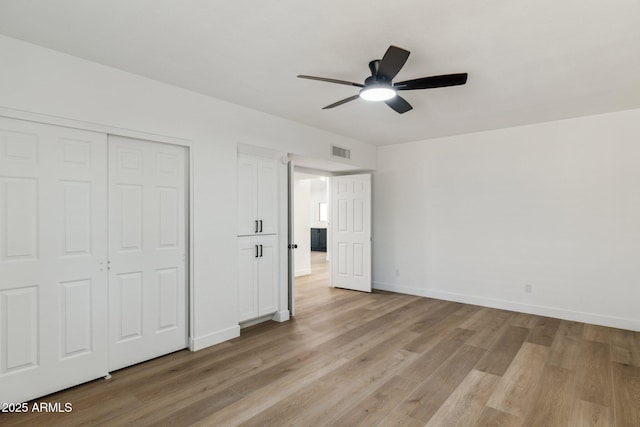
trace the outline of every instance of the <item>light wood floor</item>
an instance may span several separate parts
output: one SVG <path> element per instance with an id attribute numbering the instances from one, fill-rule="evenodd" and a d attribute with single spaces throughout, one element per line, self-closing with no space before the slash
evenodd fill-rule
<path id="1" fill-rule="evenodd" d="M 327 288 L 327 265 L 314 253 L 316 275 L 297 280 L 297 313 L 294 320 L 284 323 L 269 322 L 246 329 L 237 339 L 194 353 L 182 351 L 113 373 L 112 380 L 98 380 L 39 400 L 74 404 L 72 414 L 0 414 L 0 425 L 148 425 L 253 426 L 262 425 L 325 426 L 568 426 L 640 426 L 640 333 L 425 298 L 381 292 L 369 294 Z"/>

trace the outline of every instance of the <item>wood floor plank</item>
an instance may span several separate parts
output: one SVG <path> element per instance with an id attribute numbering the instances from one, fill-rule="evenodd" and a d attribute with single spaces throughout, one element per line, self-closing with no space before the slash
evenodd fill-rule
<path id="1" fill-rule="evenodd" d="M 527 342 L 548 346 L 551 346 L 553 342 L 558 329 L 560 325 L 560 320 L 547 317 L 540 317 L 537 321 L 526 339 Z"/>
<path id="2" fill-rule="evenodd" d="M 451 315 L 460 316 L 466 319 L 468 318 L 477 312 L 483 307 L 479 306 L 466 304 L 462 304 L 459 310 L 456 311 Z"/>
<path id="3" fill-rule="evenodd" d="M 416 388 L 419 383 L 415 380 L 409 379 L 395 375 L 371 394 L 354 406 L 347 408 L 346 413 L 335 420 L 335 425 L 340 426 L 371 426 L 375 425 L 387 416 L 389 412 L 397 406 L 406 395 Z"/>
<path id="4" fill-rule="evenodd" d="M 227 403 L 223 407 L 230 406 L 245 394 L 251 392 L 246 388 L 251 386 L 251 390 L 256 390 L 266 385 L 277 381 L 280 377 L 298 374 L 303 365 L 318 368 L 323 365 L 317 361 L 323 356 L 318 351 L 306 352 L 285 360 L 279 364 L 252 374 L 248 373 L 237 377 L 238 381 L 222 388 L 216 381 L 208 382 L 206 378 L 195 384 L 199 393 L 193 393 L 194 389 L 178 390 L 168 390 L 171 397 L 171 402 L 162 409 L 172 409 L 179 412 L 184 407 L 191 407 L 196 408 L 193 412 L 205 417 L 212 414 L 213 406 L 204 404 L 207 399 L 216 402 L 222 401 Z M 138 412 L 132 417 L 122 416 L 119 420 L 124 425 L 139 425 L 143 423 L 157 423 L 163 418 L 159 416 L 158 408 L 148 404 L 146 409 Z M 239 396 L 239 398 L 227 400 L 220 393 L 227 393 L 231 396 Z"/>
<path id="5" fill-rule="evenodd" d="M 440 342 L 434 344 L 431 349 L 421 354 L 415 361 L 398 374 L 408 379 L 425 378 L 432 374 L 439 367 L 456 351 L 463 345 L 468 338 L 475 333 L 472 331 L 460 329 L 456 329 L 447 336 L 444 336 Z"/>
<path id="6" fill-rule="evenodd" d="M 429 327 L 420 327 L 420 335 L 414 340 L 405 346 L 405 350 L 411 351 L 417 353 L 422 353 L 428 350 L 446 336 L 451 330 L 456 328 L 464 319 L 462 317 L 455 315 L 450 315 L 438 320 L 432 319 Z"/>
<path id="7" fill-rule="evenodd" d="M 531 331 L 526 328 L 518 326 L 509 326 L 498 340 L 478 363 L 475 369 L 495 375 L 502 376 L 509 366 L 513 359 L 520 349 L 523 343 Z"/>
<path id="8" fill-rule="evenodd" d="M 611 372 L 610 351 L 609 344 L 599 342 L 583 340 L 581 346 L 580 356 L 578 368 L 578 380 L 576 384 L 576 397 L 580 399 L 601 405 L 607 407 L 612 407 L 611 397 L 612 395 L 612 383 Z"/>
<path id="9" fill-rule="evenodd" d="M 417 318 L 411 329 L 415 332 L 421 333 L 429 329 L 438 321 L 448 317 L 460 309 L 460 304 L 444 301 L 439 301 L 435 300 L 434 307 L 424 311 L 423 315 L 418 320 Z"/>
<path id="10" fill-rule="evenodd" d="M 406 415 L 402 413 L 397 410 L 394 410 L 376 425 L 376 427 L 424 427 L 425 423 L 421 421 Z"/>
<path id="11" fill-rule="evenodd" d="M 403 413 L 413 418 L 426 422 L 436 413 L 439 408 L 449 397 L 469 373 L 473 367 L 484 354 L 486 350 L 466 345 L 463 345 L 444 363 L 439 368 L 414 390 L 400 406 Z"/>
<path id="12" fill-rule="evenodd" d="M 485 373 L 474 369 L 465 378 L 449 397 L 439 408 L 426 425 L 428 427 L 463 427 L 473 425 L 481 414 L 485 407 L 487 401 L 498 383 L 500 378 L 494 375 Z"/>
<path id="13" fill-rule="evenodd" d="M 529 343 L 525 342 L 500 381 L 495 391 L 489 400 L 487 406 L 513 415 L 523 420 L 532 402 L 531 397 L 536 395 L 542 371 L 547 361 L 550 351 L 549 347 Z"/>
<path id="14" fill-rule="evenodd" d="M 581 344 L 584 324 L 576 322 L 561 321 L 553 343 L 551 347 L 551 354 L 549 360 L 549 365 L 575 370 L 576 368 L 576 362 L 579 358 Z"/>
<path id="15" fill-rule="evenodd" d="M 228 390 L 224 390 L 201 399 L 194 403 L 179 409 L 170 413 L 154 422 L 155 425 L 172 426 L 188 426 L 208 416 L 241 399 L 241 395 Z"/>
<path id="16" fill-rule="evenodd" d="M 583 337 L 585 340 L 598 342 L 606 344 L 609 344 L 611 340 L 610 336 L 613 329 L 603 326 L 597 325 L 585 324 L 583 333 Z"/>
<path id="17" fill-rule="evenodd" d="M 490 308 L 486 307 L 480 307 L 479 309 L 467 317 L 460 325 L 461 328 L 477 331 L 484 329 L 491 318 L 495 317 L 495 309 Z"/>
<path id="18" fill-rule="evenodd" d="M 356 374 L 352 380 L 343 381 L 344 375 L 327 375 L 317 382 L 339 391 L 328 398 L 325 394 L 321 399 L 321 404 L 316 395 L 316 402 L 311 409 L 304 412 L 296 424 L 317 425 L 326 424 L 335 426 L 335 419 L 339 417 L 358 402 L 375 392 L 378 388 L 400 369 L 410 363 L 416 355 L 402 350 L 390 342 L 389 346 L 396 350 L 383 360 L 379 360 L 372 364 L 370 370 L 358 369 Z"/>
<path id="19" fill-rule="evenodd" d="M 583 338 L 585 324 L 580 322 L 571 321 L 565 320 L 561 320 L 556 336 L 571 338 L 571 339 L 579 341 Z"/>
<path id="20" fill-rule="evenodd" d="M 468 342 L 468 344 L 477 347 L 487 349 L 491 348 L 502 335 L 507 328 L 511 326 L 510 320 L 514 317 L 514 313 L 502 310 L 486 308 L 488 314 L 483 319 L 470 325 L 462 323 L 459 327 L 476 331 L 476 333 Z"/>
<path id="21" fill-rule="evenodd" d="M 626 330 L 612 329 L 611 340 L 611 353 L 612 361 L 635 366 L 640 368 L 640 333 Z"/>
<path id="22" fill-rule="evenodd" d="M 521 427 L 522 420 L 511 414 L 486 406 L 475 424 L 475 427 Z"/>
<path id="23" fill-rule="evenodd" d="M 617 363 L 613 363 L 613 381 L 615 393 L 615 419 L 617 424 L 623 426 L 640 426 L 640 368 L 635 366 Z"/>
<path id="24" fill-rule="evenodd" d="M 397 331 L 380 345 L 369 349 L 351 360 L 344 365 L 301 390 L 289 399 L 284 399 L 241 424 L 245 426 L 253 426 L 262 425 L 266 422 L 275 425 L 284 425 L 298 422 L 302 423 L 303 418 L 308 425 L 315 425 L 312 420 L 318 419 L 326 420 L 327 416 L 334 415 L 338 406 L 345 403 L 345 399 L 354 399 L 354 393 L 358 392 L 363 387 L 367 386 L 376 388 L 395 372 L 407 359 L 398 352 L 404 344 L 416 335 L 410 331 Z"/>
<path id="25" fill-rule="evenodd" d="M 282 377 L 266 386 L 257 390 L 240 400 L 203 419 L 193 425 L 204 427 L 224 425 L 239 425 L 263 411 L 285 399 L 290 399 L 311 384 L 347 363 L 348 359 L 333 359 L 330 354 L 326 357 L 321 358 L 308 365 L 308 369 Z"/>
<path id="26" fill-rule="evenodd" d="M 575 376 L 574 372 L 563 368 L 547 365 L 544 370 L 537 393 L 530 407 L 528 416 L 523 424 L 524 427 L 553 427 L 568 426 L 573 402 L 573 392 Z"/>
<path id="27" fill-rule="evenodd" d="M 571 414 L 569 427 L 610 427 L 616 425 L 614 421 L 614 411 L 607 407 L 590 402 L 578 399 L 575 399 Z M 621 426 L 625 424 L 617 424 Z"/>
<path id="28" fill-rule="evenodd" d="M 515 326 L 519 326 L 530 329 L 534 328 L 540 317 L 532 314 L 524 313 L 515 313 L 510 323 Z"/>

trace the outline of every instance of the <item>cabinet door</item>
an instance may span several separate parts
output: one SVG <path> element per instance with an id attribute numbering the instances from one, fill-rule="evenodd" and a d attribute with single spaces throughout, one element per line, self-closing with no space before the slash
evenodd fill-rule
<path id="1" fill-rule="evenodd" d="M 254 235 L 258 229 L 256 221 L 258 220 L 258 211 L 257 207 L 258 203 L 258 162 L 255 157 L 239 154 L 238 159 L 238 235 Z"/>
<path id="2" fill-rule="evenodd" d="M 258 317 L 258 263 L 259 249 L 258 244 L 254 239 L 248 238 L 239 238 L 238 263 L 238 282 L 239 304 L 239 322 Z"/>
<path id="3" fill-rule="evenodd" d="M 261 245 L 258 261 L 258 315 L 261 316 L 272 313 L 277 312 L 278 290 L 277 286 L 278 280 L 277 274 L 278 268 L 278 263 L 277 240 L 276 236 L 263 237 L 258 243 Z"/>
<path id="4" fill-rule="evenodd" d="M 257 219 L 261 221 L 260 226 L 260 234 L 275 234 L 277 229 L 276 219 L 277 203 L 277 185 L 275 161 L 273 159 L 261 158 L 257 161 Z"/>

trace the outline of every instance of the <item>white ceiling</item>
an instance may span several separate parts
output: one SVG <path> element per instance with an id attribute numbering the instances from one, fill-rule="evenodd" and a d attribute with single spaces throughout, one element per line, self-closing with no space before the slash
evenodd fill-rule
<path id="1" fill-rule="evenodd" d="M 0 0 L 0 33 L 191 90 L 364 141 L 382 145 L 640 107 L 640 0 L 452 0 L 448 1 L 296 0 L 261 1 L 181 0 Z M 320 108 L 356 93 L 358 88 L 299 79 L 295 75 L 308 74 L 362 82 L 368 75 L 368 61 L 380 58 L 391 43 L 411 51 L 411 56 L 396 81 L 438 74 L 469 72 L 466 86 L 407 92 L 402 93 L 415 109 L 401 116 L 382 104 L 357 100 L 328 111 Z"/>

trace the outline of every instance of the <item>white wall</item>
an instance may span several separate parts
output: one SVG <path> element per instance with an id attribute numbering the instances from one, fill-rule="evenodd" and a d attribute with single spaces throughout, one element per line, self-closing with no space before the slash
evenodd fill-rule
<path id="1" fill-rule="evenodd" d="M 351 149 L 353 168 L 375 169 L 375 148 L 367 144 L 201 95 L 0 35 L 0 108 L 19 110 L 166 136 L 192 140 L 194 217 L 191 225 L 194 232 L 193 252 L 194 346 L 198 348 L 238 335 L 236 273 L 236 233 L 236 143 L 257 145 L 308 157 L 330 160 L 330 144 Z"/>
<path id="2" fill-rule="evenodd" d="M 294 239 L 298 247 L 294 252 L 295 276 L 299 276 L 311 274 L 310 241 L 310 211 L 311 179 L 300 177 L 297 173 L 294 180 Z"/>
<path id="3" fill-rule="evenodd" d="M 319 220 L 319 203 L 328 203 L 328 198 L 327 179 L 318 178 L 310 179 L 310 191 L 311 189 L 310 198 L 310 226 L 313 228 L 327 228 L 328 222 Z"/>
<path id="4" fill-rule="evenodd" d="M 383 147 L 378 150 L 378 169 L 374 176 L 374 281 L 377 288 L 498 307 L 636 330 L 640 327 L 640 109 L 622 112 Z M 533 286 L 533 293 L 524 293 L 525 283 Z"/>

